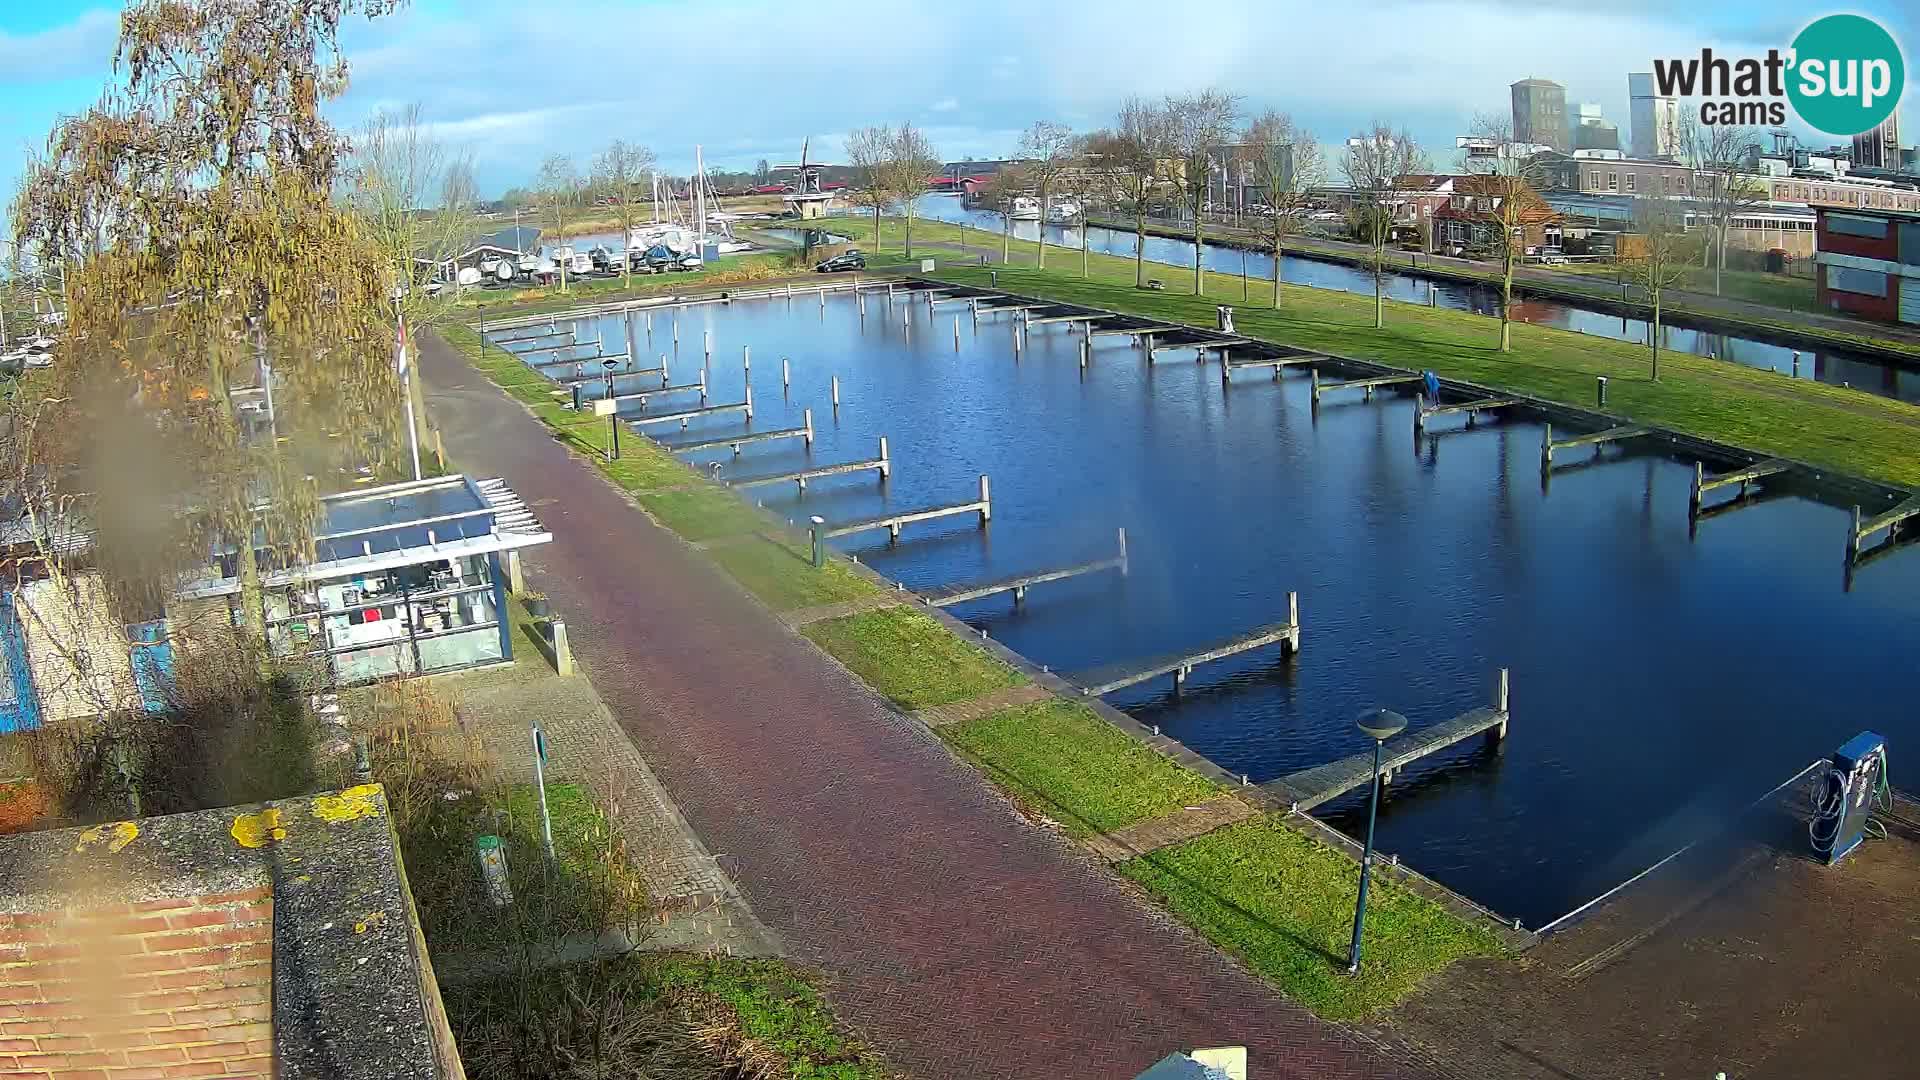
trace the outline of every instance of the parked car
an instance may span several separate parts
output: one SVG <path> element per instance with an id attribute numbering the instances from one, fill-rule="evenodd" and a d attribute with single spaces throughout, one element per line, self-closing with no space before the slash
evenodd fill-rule
<path id="1" fill-rule="evenodd" d="M 850 250 L 818 263 L 815 268 L 815 272 L 828 273 L 865 269 L 864 255 L 857 250 Z"/>

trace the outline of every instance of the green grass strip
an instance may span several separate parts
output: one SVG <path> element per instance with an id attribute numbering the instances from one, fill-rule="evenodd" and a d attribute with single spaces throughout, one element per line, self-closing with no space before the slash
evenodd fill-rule
<path id="1" fill-rule="evenodd" d="M 747 539 L 710 548 L 707 554 L 747 590 L 777 611 L 842 602 L 877 593 L 879 588 L 838 561 L 829 560 L 824 567 L 814 568 L 807 553 L 760 535 Z"/>
<path id="2" fill-rule="evenodd" d="M 1357 977 L 1345 974 L 1358 880 L 1355 861 L 1289 828 L 1273 817 L 1249 820 L 1121 864 L 1120 872 L 1138 882 L 1214 943 L 1234 953 L 1292 997 L 1326 1018 L 1346 1020 L 1362 1017 L 1404 999 L 1424 979 L 1465 956 L 1496 954 L 1501 947 L 1489 931 L 1378 875 L 1370 891 L 1362 967 Z"/>
<path id="3" fill-rule="evenodd" d="M 906 607 L 894 607 L 815 623 L 803 629 L 804 634 L 882 694 L 907 709 L 921 709 L 969 699 L 997 690 L 1026 683 L 1026 677 L 958 637 L 932 618 Z"/>
<path id="4" fill-rule="evenodd" d="M 1056 699 L 1013 707 L 939 732 L 992 776 L 1023 805 L 1060 821 L 1070 835 L 1080 836 L 1109 831 L 1179 809 L 1219 794 L 1219 786 L 1164 757 L 1112 726 L 1083 704 Z"/>

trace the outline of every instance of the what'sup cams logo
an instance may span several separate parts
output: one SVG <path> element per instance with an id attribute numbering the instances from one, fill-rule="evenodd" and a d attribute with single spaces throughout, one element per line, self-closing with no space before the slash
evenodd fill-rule
<path id="1" fill-rule="evenodd" d="M 1787 104 L 1806 124 L 1835 137 L 1857 135 L 1881 125 L 1899 104 L 1904 90 L 1905 69 L 1900 46 L 1886 29 L 1868 17 L 1839 13 L 1819 18 L 1802 29 L 1787 50 L 1770 49 L 1764 58 L 1727 59 L 1703 48 L 1698 58 L 1654 60 L 1656 86 L 1663 97 L 1706 97 L 1697 110 L 1703 124 L 1778 126 L 1785 125 Z"/>

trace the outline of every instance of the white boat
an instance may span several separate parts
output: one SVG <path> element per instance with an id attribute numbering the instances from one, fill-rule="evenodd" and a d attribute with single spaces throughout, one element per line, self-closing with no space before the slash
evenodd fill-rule
<path id="1" fill-rule="evenodd" d="M 484 280 L 484 273 L 477 267 L 462 267 L 456 273 L 456 282 L 461 288 L 477 286 Z"/>
<path id="2" fill-rule="evenodd" d="M 1048 222 L 1057 225 L 1068 225 L 1076 223 L 1080 219 L 1082 212 L 1082 207 L 1078 202 L 1071 199 L 1063 199 L 1052 203 L 1048 210 L 1047 217 Z"/>
<path id="3" fill-rule="evenodd" d="M 585 253 L 576 252 L 569 258 L 567 269 L 569 274 L 577 276 L 584 276 L 592 273 L 594 268 L 590 256 Z"/>
<path id="4" fill-rule="evenodd" d="M 1040 219 L 1041 215 L 1039 202 L 1035 199 L 1025 196 L 1019 196 L 1013 200 L 1010 215 L 1011 219 L 1017 221 L 1036 221 Z"/>

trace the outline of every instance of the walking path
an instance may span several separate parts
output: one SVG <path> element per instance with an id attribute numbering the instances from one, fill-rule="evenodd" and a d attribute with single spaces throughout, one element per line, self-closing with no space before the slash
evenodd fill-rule
<path id="1" fill-rule="evenodd" d="M 527 571 L 567 617 L 577 656 L 608 706 L 761 918 L 797 959 L 827 971 L 829 996 L 840 1013 L 909 1075 L 930 1078 L 1131 1077 L 1173 1049 L 1248 1044 L 1258 1077 L 1412 1077 L 1420 1071 L 1294 1006 L 1063 840 L 1024 823 L 978 774 L 953 758 L 927 729 L 895 710 L 746 595 L 678 538 L 661 529 L 434 336 L 419 342 L 429 401 L 452 458 L 476 474 L 503 476 L 535 506 L 556 540 L 526 553 Z"/>

